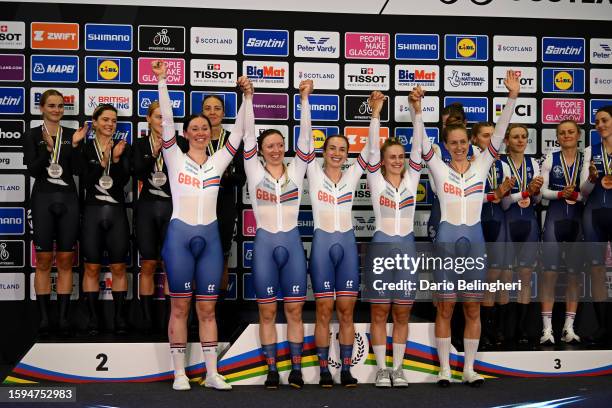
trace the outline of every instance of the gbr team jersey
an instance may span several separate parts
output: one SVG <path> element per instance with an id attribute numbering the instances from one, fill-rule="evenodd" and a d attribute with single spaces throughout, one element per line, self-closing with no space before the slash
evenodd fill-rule
<path id="1" fill-rule="evenodd" d="M 314 161 L 314 155 L 311 151 L 310 146 L 311 131 L 310 108 L 307 100 L 301 101 L 300 133 L 295 157 L 291 160 L 281 178 L 277 180 L 267 171 L 257 157 L 257 144 L 252 100 L 247 100 L 243 103 L 246 105 L 245 113 L 244 162 L 248 183 L 248 189 L 256 219 L 257 227 L 272 233 L 290 231 L 297 227 L 297 223 L 304 179 L 308 163 Z"/>
<path id="2" fill-rule="evenodd" d="M 225 147 L 207 158 L 206 162 L 201 165 L 192 160 L 187 153 L 183 153 L 176 143 L 173 115 L 167 87 L 165 80 L 160 80 L 158 84 L 159 100 L 162 115 L 163 137 L 163 157 L 168 169 L 168 177 L 172 194 L 173 211 L 171 219 L 178 219 L 190 225 L 207 225 L 217 220 L 216 209 L 217 198 L 221 177 L 223 173 L 235 154 L 242 138 L 244 103 L 240 109 L 234 130 L 227 141 Z"/>
<path id="3" fill-rule="evenodd" d="M 423 157 L 428 165 L 430 173 L 435 181 L 436 191 L 440 202 L 441 222 L 445 221 L 452 225 L 466 225 L 471 226 L 480 222 L 482 205 L 484 200 L 485 183 L 491 167 L 498 156 L 498 151 L 503 141 L 506 130 L 514 111 L 516 99 L 509 97 L 497 124 L 490 144 L 486 152 L 479 155 L 471 162 L 467 170 L 462 174 L 456 171 L 435 154 L 430 141 L 428 137 L 422 137 L 423 151 Z M 422 115 L 415 115 L 414 131 L 424 134 L 425 130 Z"/>
<path id="4" fill-rule="evenodd" d="M 405 236 L 413 232 L 413 225 L 415 209 L 417 187 L 420 179 L 422 142 L 423 133 L 415 133 L 412 142 L 412 146 L 407 170 L 397 188 L 387 181 L 381 170 L 382 164 L 380 150 L 376 143 L 371 143 L 369 147 L 368 161 L 369 165 L 367 179 L 371 195 L 373 209 L 376 221 L 376 231 L 380 231 L 390 236 Z M 372 118 L 370 122 L 369 135 L 369 140 L 376 140 L 380 130 L 380 122 L 378 118 Z"/>

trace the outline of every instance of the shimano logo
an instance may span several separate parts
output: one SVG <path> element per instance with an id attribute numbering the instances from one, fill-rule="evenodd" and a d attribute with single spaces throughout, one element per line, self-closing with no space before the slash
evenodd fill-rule
<path id="1" fill-rule="evenodd" d="M 397 44 L 397 49 L 401 51 L 437 51 L 438 46 L 435 44 L 424 44 L 412 43 L 404 44 L 401 43 Z"/>
<path id="2" fill-rule="evenodd" d="M 486 107 L 478 106 L 464 106 L 464 111 L 467 113 L 472 113 L 477 114 L 475 113 L 481 114 L 485 114 L 486 112 Z"/>
<path id="3" fill-rule="evenodd" d="M 21 218 L 11 217 L 0 217 L 0 225 L 21 225 L 23 224 L 23 220 Z"/>
<path id="4" fill-rule="evenodd" d="M 125 42 L 129 42 L 130 40 L 130 36 L 128 35 L 114 34 L 97 34 L 91 33 L 86 38 L 90 41 L 104 41 Z"/>
<path id="5" fill-rule="evenodd" d="M 314 111 L 332 112 L 336 112 L 338 108 L 336 105 L 318 104 L 314 104 L 312 105 L 311 106 L 311 110 Z"/>

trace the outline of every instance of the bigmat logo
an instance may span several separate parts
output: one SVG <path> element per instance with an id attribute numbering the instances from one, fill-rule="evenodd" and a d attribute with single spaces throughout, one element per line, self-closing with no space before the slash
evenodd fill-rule
<path id="1" fill-rule="evenodd" d="M 312 94 L 309 96 L 309 100 L 311 111 L 311 119 L 314 121 L 338 121 L 340 112 L 339 95 L 334 95 Z M 294 98 L 294 113 L 293 111 L 294 120 L 300 120 L 301 116 L 301 108 L 300 95 L 295 93 Z"/>
<path id="2" fill-rule="evenodd" d="M 508 70 L 514 70 L 519 77 L 521 88 L 521 93 L 537 93 L 537 70 L 535 67 L 501 66 L 495 66 L 493 69 L 493 92 L 507 93 L 507 90 L 504 84 L 505 77 Z"/>
<path id="3" fill-rule="evenodd" d="M 185 27 L 179 26 L 162 26 L 142 25 L 137 27 L 139 32 L 138 41 L 138 50 L 141 52 L 153 52 L 176 53 L 185 53 Z"/>
<path id="4" fill-rule="evenodd" d="M 111 57 L 85 56 L 85 81 L 88 83 L 107 83 L 132 84 L 132 57 Z"/>
<path id="5" fill-rule="evenodd" d="M 223 100 L 225 109 L 225 114 L 224 119 L 232 119 L 236 118 L 237 108 L 237 94 L 234 92 L 214 92 L 192 91 L 190 95 L 190 114 L 202 113 L 202 103 L 205 97 L 209 95 L 215 95 L 219 97 Z"/>
<path id="6" fill-rule="evenodd" d="M 314 81 L 317 90 L 327 89 L 330 90 L 338 90 L 340 86 L 340 72 L 339 64 L 335 63 L 318 63 L 296 62 L 294 65 L 294 77 L 293 86 L 295 89 L 299 89 L 299 85 L 302 80 L 310 79 Z"/>
<path id="7" fill-rule="evenodd" d="M 185 60 L 181 58 L 164 58 L 164 61 L 167 65 L 167 76 L 166 81 L 167 85 L 176 85 L 183 86 L 185 83 Z M 138 58 L 138 83 L 142 85 L 157 85 L 158 79 L 152 70 L 152 62 L 158 58 Z"/>
<path id="8" fill-rule="evenodd" d="M 344 119 L 346 121 L 358 121 L 369 122 L 371 117 L 372 112 L 369 106 L 368 101 L 369 95 L 344 95 L 344 106 L 345 104 Z M 383 109 L 380 114 L 380 122 L 387 122 L 389 119 L 389 105 L 388 101 L 383 105 Z"/>
<path id="9" fill-rule="evenodd" d="M 363 149 L 368 141 L 369 127 L 344 127 L 344 135 L 348 138 L 349 142 L 349 153 L 360 153 Z M 389 127 L 380 127 L 379 140 L 381 144 L 389 137 Z"/>
<path id="10" fill-rule="evenodd" d="M 488 92 L 488 67 L 484 66 L 469 66 L 447 65 L 444 69 L 444 87 L 445 91 L 460 92 Z"/>
<path id="11" fill-rule="evenodd" d="M 0 82 L 23 82 L 25 79 L 25 56 L 22 54 L 0 54 Z"/>
<path id="12" fill-rule="evenodd" d="M 395 65 L 395 89 L 399 91 L 411 91 L 413 87 L 420 86 L 427 91 L 435 92 L 439 91 L 439 66 L 435 65 Z"/>
<path id="13" fill-rule="evenodd" d="M 287 120 L 289 115 L 289 98 L 288 94 L 258 93 L 254 93 L 253 100 L 254 114 L 256 119 L 279 120 Z"/>
<path id="14" fill-rule="evenodd" d="M 395 130 L 395 136 L 405 148 L 405 152 L 409 154 L 412 148 L 414 128 L 410 127 L 396 127 Z M 427 136 L 432 144 L 437 144 L 439 140 L 439 129 L 435 127 L 426 127 L 425 130 Z"/>
<path id="15" fill-rule="evenodd" d="M 585 63 L 585 38 L 579 38 L 547 37 L 542 37 L 542 62 L 553 63 Z"/>
<path id="16" fill-rule="evenodd" d="M 400 60 L 408 59 L 411 60 L 439 60 L 439 34 L 395 34 L 395 59 Z"/>
<path id="17" fill-rule="evenodd" d="M 585 93 L 585 73 L 584 69 L 566 68 L 542 68 L 542 93 Z"/>
<path id="18" fill-rule="evenodd" d="M 248 56 L 281 56 L 285 57 L 289 55 L 289 32 L 286 30 L 274 30 L 252 29 L 243 29 L 243 55 Z"/>
<path id="19" fill-rule="evenodd" d="M 542 124 L 557 124 L 564 120 L 573 120 L 580 124 L 585 124 L 585 99 L 561 99 L 543 98 L 541 102 L 542 104 Z"/>
<path id="20" fill-rule="evenodd" d="M 190 29 L 191 47 L 191 54 L 198 54 L 225 55 L 236 55 L 238 43 L 237 36 L 237 30 L 233 28 L 199 27 L 193 27 Z"/>
<path id="21" fill-rule="evenodd" d="M 118 116 L 132 116 L 133 106 L 133 95 L 131 89 L 89 88 L 85 88 L 85 115 L 92 115 L 96 107 L 100 104 L 111 104 L 118 110 Z"/>
<path id="22" fill-rule="evenodd" d="M 4 202 L 21 203 L 25 201 L 25 176 L 21 174 L 4 174 L 0 176 L 0 202 Z"/>
<path id="23" fill-rule="evenodd" d="M 192 59 L 190 62 L 190 70 L 191 74 L 190 79 L 190 85 L 195 86 L 226 87 L 235 87 L 237 76 L 237 61 L 232 60 Z"/>
<path id="24" fill-rule="evenodd" d="M 31 40 L 30 44 L 32 49 L 61 50 L 79 50 L 79 24 L 75 23 L 58 23 L 36 22 L 31 22 Z"/>
<path id="25" fill-rule="evenodd" d="M 0 235 L 23 235 L 25 232 L 25 212 L 24 208 L 20 207 L 0 207 Z"/>
<path id="26" fill-rule="evenodd" d="M 25 242 L 21 240 L 0 240 L 0 268 L 19 267 L 25 267 Z"/>
<path id="27" fill-rule="evenodd" d="M 17 148 L 21 149 L 23 145 L 22 138 L 25 131 L 25 122 L 22 120 L 8 120 L 0 119 L 0 147 L 6 147 Z"/>
<path id="28" fill-rule="evenodd" d="M 133 127 L 132 122 L 124 121 L 117 121 L 116 126 L 116 130 L 112 137 L 116 141 L 124 140 L 131 145 L 133 140 Z M 94 138 L 94 132 L 88 132 L 87 137 L 88 139 L 93 140 Z M 91 121 L 85 121 L 86 125 L 91 129 Z"/>
<path id="29" fill-rule="evenodd" d="M 313 126 L 311 136 L 314 141 L 314 146 L 315 152 L 319 153 L 322 152 L 322 148 L 326 138 L 330 136 L 339 134 L 339 127 L 335 126 L 325 127 L 317 126 Z M 300 133 L 300 126 L 294 126 L 293 137 L 293 146 L 297 146 Z"/>
<path id="30" fill-rule="evenodd" d="M 537 62 L 537 38 L 532 36 L 499 36 L 497 35 L 493 37 L 493 60 L 496 61 L 521 62 Z"/>
<path id="31" fill-rule="evenodd" d="M 467 122 L 484 122 L 488 121 L 488 98 L 484 97 L 444 97 L 444 106 L 447 106 L 453 103 L 457 102 L 463 105 L 466 116 Z"/>
<path id="32" fill-rule="evenodd" d="M 439 96 L 425 96 L 422 100 L 422 117 L 424 122 L 439 122 Z M 394 117 L 396 122 L 410 122 L 412 121 L 409 107 L 407 99 L 405 95 L 395 96 L 395 104 L 394 102 L 395 110 Z"/>
<path id="33" fill-rule="evenodd" d="M 147 111 L 150 105 L 154 101 L 159 100 L 159 95 L 157 90 L 138 90 L 138 116 L 143 117 L 147 115 Z M 184 91 L 169 91 L 169 95 L 173 112 L 173 116 L 181 118 L 185 116 L 185 95 Z"/>
<path id="34" fill-rule="evenodd" d="M 68 116 L 77 115 L 80 113 L 79 104 L 79 98 L 80 94 L 78 88 L 60 88 L 52 87 L 63 95 L 64 103 L 64 115 Z M 40 115 L 39 105 L 43 93 L 50 88 L 44 87 L 34 87 L 30 89 L 30 113 L 33 115 Z"/>
<path id="35" fill-rule="evenodd" d="M 591 99 L 590 102 L 590 124 L 595 124 L 595 120 L 596 114 L 598 109 L 605 106 L 612 106 L 612 99 Z M 2 126 L 2 122 L 0 122 L 0 126 Z"/>
<path id="36" fill-rule="evenodd" d="M 612 38 L 590 38 L 590 62 L 593 64 L 612 64 Z"/>
<path id="37" fill-rule="evenodd" d="M 0 114 L 23 114 L 25 111 L 25 88 L 21 87 L 0 87 Z"/>
<path id="38" fill-rule="evenodd" d="M 345 59 L 389 59 L 390 55 L 390 35 L 387 33 L 374 33 L 348 32 L 345 35 Z"/>
<path id="39" fill-rule="evenodd" d="M 25 22 L 5 21 L 0 21 L 0 49 L 25 49 Z"/>
<path id="40" fill-rule="evenodd" d="M 31 55 L 31 82 L 69 82 L 73 83 L 79 81 L 79 60 L 78 56 L 41 55 Z"/>
<path id="41" fill-rule="evenodd" d="M 517 98 L 514 111 L 512 118 L 512 123 L 532 124 L 536 123 L 538 118 L 537 111 L 537 98 Z M 507 101 L 507 97 L 495 97 L 493 100 L 493 109 L 494 111 L 493 120 L 496 124 L 501 115 Z"/>
<path id="42" fill-rule="evenodd" d="M 344 88 L 348 90 L 380 90 L 382 91 L 389 90 L 390 84 L 390 75 L 389 66 L 384 64 L 345 64 Z"/>
<path id="43" fill-rule="evenodd" d="M 445 37 L 445 60 L 459 60 L 482 61 L 488 61 L 488 36 L 484 35 L 453 35 L 447 34 Z"/>
<path id="44" fill-rule="evenodd" d="M 612 94 L 612 69 L 590 69 L 590 94 L 604 94 L 608 95 Z"/>
<path id="45" fill-rule="evenodd" d="M 102 51 L 125 52 L 131 52 L 133 48 L 133 29 L 131 25 L 109 24 L 97 24 L 89 23 L 85 25 L 85 49 L 88 51 Z"/>
<path id="46" fill-rule="evenodd" d="M 245 75 L 251 80 L 256 88 L 289 88 L 289 65 L 287 62 L 267 61 L 243 61 L 242 72 Z"/>
<path id="47" fill-rule="evenodd" d="M 339 58 L 340 40 L 340 35 L 338 32 L 320 31 L 302 31 L 298 30 L 294 32 L 294 56 L 308 58 Z"/>

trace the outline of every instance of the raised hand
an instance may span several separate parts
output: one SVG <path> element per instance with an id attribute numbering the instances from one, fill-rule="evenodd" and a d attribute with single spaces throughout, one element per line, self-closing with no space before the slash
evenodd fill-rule
<path id="1" fill-rule="evenodd" d="M 301 99 L 306 99 L 310 95 L 311 95 L 314 89 L 314 84 L 312 80 L 302 80 L 299 85 L 299 91 Z"/>
<path id="2" fill-rule="evenodd" d="M 152 62 L 152 67 L 153 73 L 158 77 L 158 81 L 160 79 L 165 79 L 167 76 L 167 63 L 162 60 L 155 60 L 153 61 Z"/>
<path id="3" fill-rule="evenodd" d="M 252 82 L 246 76 L 242 76 L 238 78 L 237 82 L 237 86 L 241 88 L 241 92 L 242 91 L 245 98 L 252 98 L 254 92 L 254 88 Z"/>
<path id="4" fill-rule="evenodd" d="M 385 95 L 378 91 L 373 91 L 368 99 L 368 103 L 372 112 L 372 118 L 379 118 L 385 101 Z"/>
<path id="5" fill-rule="evenodd" d="M 508 90 L 510 98 L 514 98 L 518 97 L 520 90 L 520 83 L 519 76 L 514 70 L 509 70 L 506 72 L 506 76 L 504 80 L 504 84 Z"/>
<path id="6" fill-rule="evenodd" d="M 421 101 L 425 94 L 425 92 L 419 85 L 412 90 L 409 95 L 409 102 L 412 106 L 417 114 L 421 113 L 422 111 L 421 105 Z"/>

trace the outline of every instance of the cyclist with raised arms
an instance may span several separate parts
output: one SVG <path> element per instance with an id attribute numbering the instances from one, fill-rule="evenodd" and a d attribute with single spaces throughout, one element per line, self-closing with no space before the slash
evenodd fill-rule
<path id="1" fill-rule="evenodd" d="M 399 243 L 411 253 L 412 257 L 416 255 L 415 241 L 413 229 L 416 198 L 421 168 L 421 132 L 417 132 L 412 139 L 412 145 L 406 171 L 404 146 L 396 139 L 387 139 L 380 148 L 375 142 L 369 146 L 368 159 L 369 164 L 367 176 L 368 186 L 371 192 L 372 204 L 376 220 L 376 229 L 371 243 Z M 408 334 L 408 324 L 410 313 L 414 300 L 415 291 L 383 291 L 371 297 L 371 342 L 378 368 L 375 385 L 379 387 L 407 387 L 408 383 L 403 371 L 403 362 Z M 374 91 L 369 100 L 372 112 L 369 131 L 371 140 L 376 140 L 380 132 L 380 114 L 386 97 L 380 91 Z M 389 313 L 392 312 L 393 324 L 392 342 L 393 346 L 393 370 L 389 372 L 386 366 L 387 333 L 386 326 Z M 404 273 L 396 270 L 389 278 L 394 282 L 409 280 L 415 282 L 416 274 Z M 370 285 L 374 279 L 368 279 L 367 290 L 371 290 Z"/>
<path id="2" fill-rule="evenodd" d="M 313 82 L 305 79 L 299 86 L 301 101 L 300 133 L 295 156 L 288 165 L 284 165 L 285 142 L 283 136 L 275 129 L 266 130 L 256 138 L 252 100 L 247 100 L 245 128 L 244 164 L 247 175 L 248 188 L 257 223 L 253 257 L 253 270 L 260 322 L 259 332 L 262 348 L 268 367 L 268 371 L 265 388 L 276 389 L 280 381 L 276 364 L 277 342 L 276 323 L 277 301 L 283 299 L 287 325 L 287 337 L 289 344 L 292 368 L 288 378 L 289 384 L 295 388 L 303 388 L 301 365 L 304 331 L 302 320 L 302 310 L 306 297 L 307 282 L 306 261 L 297 223 L 304 179 L 308 163 L 315 159 L 310 147 L 311 131 L 309 96 L 313 89 Z M 258 152 L 264 160 L 264 165 L 257 158 Z"/>
<path id="3" fill-rule="evenodd" d="M 199 333 L 207 374 L 201 385 L 223 390 L 232 388 L 217 371 L 217 327 L 215 317 L 215 307 L 223 270 L 223 256 L 215 212 L 217 196 L 221 176 L 234 156 L 241 141 L 244 103 L 239 113 L 236 129 L 228 140 L 224 148 L 209 157 L 206 149 L 211 137 L 211 123 L 204 115 L 193 115 L 185 119 L 183 132 L 189 143 L 189 149 L 186 154 L 180 150 L 176 142 L 173 114 L 166 82 L 167 66 L 165 62 L 157 60 L 152 63 L 153 71 L 158 78 L 158 86 L 163 132 L 163 157 L 168 169 L 168 177 L 172 191 L 173 212 L 162 250 L 162 256 L 166 266 L 171 303 L 171 315 L 168 330 L 171 355 L 174 367 L 174 378 L 173 389 L 178 390 L 190 390 L 189 380 L 185 373 L 185 356 L 187 337 L 187 319 L 193 290 L 192 281 L 196 286 L 196 307 L 199 323 Z M 238 81 L 247 99 L 251 94 L 249 80 L 242 76 Z"/>
<path id="4" fill-rule="evenodd" d="M 448 124 L 443 132 L 444 143 L 452 158 L 448 166 L 441 158 L 434 154 L 431 143 L 427 137 L 423 137 L 423 156 L 435 181 L 441 209 L 441 220 L 435 242 L 443 249 L 444 256 L 470 258 L 474 260 L 475 267 L 471 270 L 466 270 L 461 278 L 469 282 L 484 280 L 485 266 L 476 262 L 485 255 L 484 238 L 480 221 L 482 205 L 484 200 L 484 185 L 491 166 L 496 159 L 507 126 L 511 118 L 520 88 L 518 77 L 513 70 L 508 70 L 504 82 L 510 94 L 486 152 L 469 162 L 467 157 L 469 142 L 467 131 L 462 124 Z M 458 293 L 455 286 L 441 286 L 436 295 L 438 300 L 435 333 L 440 369 L 438 377 L 438 385 L 445 387 L 450 385 L 451 375 L 449 356 L 450 352 L 450 322 Z M 464 362 L 463 381 L 477 387 L 484 382 L 483 377 L 476 373 L 473 366 L 480 338 L 480 302 L 483 296 L 482 290 L 469 290 L 460 291 L 464 300 L 463 309 L 466 319 L 464 338 L 465 357 Z M 418 86 L 410 95 L 411 114 L 414 119 L 415 132 L 424 132 L 423 116 L 415 114 L 420 110 L 420 101 L 424 93 Z M 443 268 L 434 272 L 437 283 L 457 282 L 458 275 L 453 268 L 447 269 Z"/>

